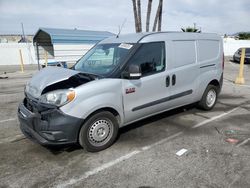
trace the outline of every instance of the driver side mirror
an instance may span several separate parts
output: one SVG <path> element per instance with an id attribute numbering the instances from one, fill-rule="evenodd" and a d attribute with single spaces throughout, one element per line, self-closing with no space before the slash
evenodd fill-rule
<path id="1" fill-rule="evenodd" d="M 142 75 L 140 66 L 132 64 L 133 65 L 129 65 L 128 69 L 128 73 L 127 71 L 123 73 L 123 78 L 132 79 L 140 79 Z"/>

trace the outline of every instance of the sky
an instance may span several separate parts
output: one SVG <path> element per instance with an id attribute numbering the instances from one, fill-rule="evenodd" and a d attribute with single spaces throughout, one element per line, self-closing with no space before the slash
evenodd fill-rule
<path id="1" fill-rule="evenodd" d="M 132 4 L 132 0 L 41 0 L 0 0 L 0 34 L 22 34 L 21 24 L 23 22 L 25 34 L 35 34 L 39 27 L 74 29 L 109 31 L 118 34 L 119 26 L 123 25 L 121 33 L 131 33 L 135 32 Z M 202 32 L 209 32 L 221 34 L 231 34 L 243 31 L 250 31 L 250 0 L 167 0 L 163 0 L 162 31 L 180 31 L 182 27 L 192 26 L 196 24 L 197 28 L 201 28 Z M 142 15 L 143 31 L 145 31 L 145 22 L 148 0 L 141 0 L 142 6 Z M 159 0 L 153 0 L 151 16 L 151 23 L 150 27 L 152 31 L 153 20 L 155 16 Z"/>

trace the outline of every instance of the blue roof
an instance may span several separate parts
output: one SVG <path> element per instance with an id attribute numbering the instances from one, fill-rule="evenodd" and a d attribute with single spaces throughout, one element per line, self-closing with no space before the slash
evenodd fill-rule
<path id="1" fill-rule="evenodd" d="M 114 36 L 114 34 L 106 31 L 95 31 L 87 30 L 69 29 L 65 29 L 45 28 L 40 28 L 37 32 L 34 37 L 33 42 L 36 42 L 40 44 L 45 43 L 50 43 L 54 44 L 59 43 L 63 43 L 74 44 L 78 43 L 79 44 L 83 44 L 96 43 L 104 39 L 109 37 Z"/>

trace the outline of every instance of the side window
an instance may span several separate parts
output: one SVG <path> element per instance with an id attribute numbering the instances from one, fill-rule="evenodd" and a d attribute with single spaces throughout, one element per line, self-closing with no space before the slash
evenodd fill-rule
<path id="1" fill-rule="evenodd" d="M 142 44 L 142 45 L 134 55 L 129 61 L 129 64 L 136 64 L 140 66 L 141 67 L 142 75 L 143 76 L 145 76 L 157 73 L 162 71 L 165 70 L 165 43 L 163 42 L 154 42 L 150 43 L 146 43 Z"/>

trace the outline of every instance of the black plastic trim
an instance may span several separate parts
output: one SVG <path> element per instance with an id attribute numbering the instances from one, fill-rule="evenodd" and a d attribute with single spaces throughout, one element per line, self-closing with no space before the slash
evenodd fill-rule
<path id="1" fill-rule="evenodd" d="M 215 64 L 211 64 L 209 65 L 205 65 L 200 67 L 200 68 L 204 68 L 208 67 L 215 66 Z"/>
<path id="2" fill-rule="evenodd" d="M 167 97 L 154 101 L 150 102 L 140 106 L 138 106 L 132 109 L 132 111 L 136 111 L 139 110 L 152 106 L 162 103 L 182 97 L 187 95 L 192 94 L 193 90 L 188 90 L 183 92 Z"/>
<path id="3" fill-rule="evenodd" d="M 63 144 L 76 143 L 78 139 L 78 135 L 79 131 L 84 119 L 82 119 L 65 114 L 59 109 L 56 108 L 52 109 L 47 109 L 46 111 L 40 112 L 35 111 L 33 112 L 29 111 L 23 103 L 20 103 L 18 110 L 18 117 L 20 124 L 20 128 L 24 134 L 24 135 L 33 140 L 43 145 L 58 145 Z"/>

